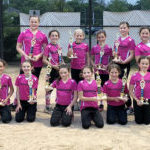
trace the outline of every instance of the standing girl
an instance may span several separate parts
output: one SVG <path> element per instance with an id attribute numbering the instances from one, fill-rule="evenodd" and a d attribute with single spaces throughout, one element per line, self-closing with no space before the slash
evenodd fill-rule
<path id="1" fill-rule="evenodd" d="M 101 30 L 97 32 L 97 36 L 96 34 L 98 44 L 93 47 L 91 51 L 92 59 L 91 58 L 91 63 L 95 68 L 96 72 L 99 65 L 100 65 L 103 70 L 99 70 L 99 74 L 102 81 L 101 84 L 103 86 L 105 82 L 109 79 L 109 75 L 107 69 L 107 68 L 112 56 L 112 48 L 111 48 L 105 43 L 106 39 L 106 32 L 103 30 Z M 101 100 L 100 109 L 102 111 L 104 106 L 103 105 L 102 101 Z M 102 56 L 99 55 L 101 54 Z"/>
<path id="2" fill-rule="evenodd" d="M 133 98 L 134 109 L 135 121 L 138 124 L 150 124 L 150 72 L 148 72 L 148 67 L 149 69 L 150 62 L 149 58 L 145 56 L 141 56 L 138 60 L 139 71 L 132 75 L 130 82 L 130 84 L 129 88 L 130 94 Z M 142 100 L 142 98 L 147 101 L 147 105 L 143 104 L 141 98 Z M 143 92 L 142 90 L 141 83 L 144 82 Z"/>
<path id="3" fill-rule="evenodd" d="M 129 36 L 129 23 L 127 22 L 120 22 L 120 25 L 119 25 L 121 37 L 119 37 L 115 43 L 118 42 L 119 44 L 118 51 L 118 55 L 120 59 L 121 60 L 116 61 L 116 63 L 120 66 L 121 70 L 120 78 L 122 78 L 124 74 L 124 69 L 128 68 L 127 69 L 127 77 L 128 77 L 130 69 L 130 63 L 131 61 L 134 57 L 135 43 L 133 39 Z"/>
<path id="4" fill-rule="evenodd" d="M 6 123 L 10 122 L 12 117 L 11 116 L 11 112 L 9 107 L 10 103 L 10 98 L 12 95 L 14 91 L 14 89 L 12 83 L 11 77 L 6 74 L 3 73 L 6 65 L 6 62 L 4 60 L 0 59 L 0 112 L 1 118 L 3 123 Z"/>
<path id="5" fill-rule="evenodd" d="M 16 48 L 19 53 L 21 56 L 21 64 L 26 60 L 30 60 L 34 68 L 33 74 L 34 74 L 38 79 L 43 65 L 42 60 L 43 55 L 43 51 L 48 43 L 47 36 L 38 29 L 40 22 L 40 20 L 38 16 L 30 16 L 29 21 L 30 28 L 25 30 L 26 31 L 21 32 L 17 40 L 17 43 Z M 17 100 L 16 97 L 12 105 L 12 109 L 13 111 L 17 104 Z M 24 71 L 20 70 L 20 74 L 24 73 L 22 72 Z"/>
<path id="6" fill-rule="evenodd" d="M 50 62 L 50 64 L 52 67 L 52 68 L 51 72 L 49 76 L 50 76 L 49 83 L 51 84 L 57 77 L 58 79 L 59 73 L 58 74 L 59 68 L 59 50 L 61 50 L 59 45 L 57 43 L 60 37 L 60 35 L 58 31 L 57 30 L 53 30 L 49 32 L 50 43 L 47 45 L 44 51 L 43 57 L 43 61 L 47 66 Z M 46 106 L 45 108 L 45 112 L 49 112 L 48 113 L 51 111 L 50 104 L 50 99 L 51 91 L 47 91 L 45 97 Z M 47 59 L 50 58 L 50 60 Z"/>
<path id="7" fill-rule="evenodd" d="M 102 128 L 104 125 L 103 119 L 98 109 L 98 100 L 97 95 L 98 89 L 97 84 L 95 80 L 93 80 L 93 77 L 94 71 L 92 67 L 86 66 L 83 70 L 83 76 L 84 80 L 80 81 L 78 85 L 78 92 L 79 98 L 81 101 L 81 106 L 80 108 L 81 112 L 81 116 L 82 126 L 84 129 L 88 129 L 91 125 L 91 121 L 93 120 L 97 128 Z"/>
<path id="8" fill-rule="evenodd" d="M 32 94 L 32 99 L 36 100 L 36 92 L 38 84 L 38 78 L 35 76 L 31 74 L 31 70 L 33 69 L 31 64 L 30 61 L 24 61 L 22 64 L 22 69 L 24 73 L 25 74 L 21 74 L 17 77 L 15 85 L 16 85 L 17 89 L 16 93 L 17 97 L 17 104 L 15 120 L 18 122 L 22 122 L 24 120 L 26 112 L 27 114 L 27 121 L 32 122 L 34 121 L 36 117 L 37 103 L 33 102 L 28 102 L 29 100 L 30 95 L 29 80 L 32 80 L 32 84 L 31 89 L 33 91 Z"/>
<path id="9" fill-rule="evenodd" d="M 127 122 L 127 114 L 125 108 L 125 101 L 128 99 L 124 99 L 120 97 L 123 87 L 123 83 L 121 79 L 119 79 L 119 75 L 121 72 L 120 67 L 116 64 L 112 64 L 108 67 L 109 75 L 109 80 L 105 82 L 104 86 L 103 87 L 103 91 L 107 96 L 107 123 L 109 124 L 113 124 L 117 122 L 122 125 L 125 125 Z M 124 92 L 125 94 L 129 94 L 128 93 L 127 85 L 125 83 Z"/>
<path id="10" fill-rule="evenodd" d="M 64 127 L 70 126 L 72 120 L 73 112 L 73 106 L 77 99 L 77 86 L 76 82 L 69 77 L 69 69 L 67 65 L 61 65 L 59 71 L 59 73 L 60 77 L 52 83 L 50 87 L 46 89 L 48 90 L 46 91 L 51 90 L 54 88 L 56 88 L 56 105 L 52 114 L 50 121 L 51 126 L 57 126 L 61 123 Z"/>
<path id="11" fill-rule="evenodd" d="M 141 43 L 138 44 L 135 49 L 135 54 L 136 62 L 138 63 L 139 58 L 142 56 L 148 56 L 146 57 L 150 58 L 150 28 L 148 27 L 141 27 L 139 33 L 141 39 Z M 150 65 L 148 69 L 150 72 Z"/>

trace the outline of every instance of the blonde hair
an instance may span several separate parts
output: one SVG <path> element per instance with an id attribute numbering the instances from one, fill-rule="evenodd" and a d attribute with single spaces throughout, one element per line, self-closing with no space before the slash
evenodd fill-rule
<path id="1" fill-rule="evenodd" d="M 76 29 L 74 32 L 74 36 L 78 33 L 82 33 L 84 38 L 85 38 L 85 34 L 83 30 L 81 29 Z"/>

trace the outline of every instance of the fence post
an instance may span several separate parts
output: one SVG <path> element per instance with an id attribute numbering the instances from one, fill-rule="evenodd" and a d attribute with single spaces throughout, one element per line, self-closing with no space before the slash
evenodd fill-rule
<path id="1" fill-rule="evenodd" d="M 3 0 L 0 0 L 0 58 L 3 58 Z"/>
<path id="2" fill-rule="evenodd" d="M 92 34 L 91 30 L 92 16 L 92 0 L 89 0 L 89 50 L 91 50 L 91 34 Z"/>

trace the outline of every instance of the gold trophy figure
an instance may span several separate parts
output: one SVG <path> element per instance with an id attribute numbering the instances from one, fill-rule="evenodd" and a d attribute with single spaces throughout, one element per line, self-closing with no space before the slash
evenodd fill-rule
<path id="1" fill-rule="evenodd" d="M 28 102 L 31 103 L 33 102 L 34 103 L 37 101 L 33 99 L 33 93 L 34 95 L 33 90 L 32 88 L 33 84 L 32 74 L 31 73 L 28 80 L 29 92 L 29 98 Z"/>
<path id="2" fill-rule="evenodd" d="M 103 95 L 105 94 L 101 92 L 101 81 L 100 76 L 98 70 L 96 73 L 96 81 L 98 89 L 97 97 L 101 100 L 106 100 L 107 99 L 106 95 Z"/>
<path id="3" fill-rule="evenodd" d="M 145 81 L 143 77 L 140 82 L 141 92 L 140 103 L 145 105 L 149 105 L 148 101 L 149 100 L 144 98 L 144 94 L 145 82 Z"/>
<path id="4" fill-rule="evenodd" d="M 118 55 L 118 50 L 120 43 L 118 40 L 119 38 L 119 33 L 116 34 L 115 48 L 114 53 L 114 57 L 113 61 L 117 62 L 121 60 L 120 59 Z"/>
<path id="5" fill-rule="evenodd" d="M 60 66 L 62 63 L 62 48 L 59 47 L 58 50 L 59 64 Z"/>
<path id="6" fill-rule="evenodd" d="M 127 101 L 128 99 L 127 95 L 124 93 L 126 82 L 127 84 L 127 69 L 125 69 L 124 75 L 122 79 L 122 87 L 121 91 L 120 96 L 123 101 Z"/>
<path id="7" fill-rule="evenodd" d="M 33 52 L 34 46 L 36 43 L 36 38 L 34 36 L 31 41 L 31 46 L 29 56 L 31 60 L 33 56 Z"/>
<path id="8" fill-rule="evenodd" d="M 45 88 L 48 88 L 49 86 L 49 82 L 50 74 L 52 69 L 51 62 L 51 58 L 49 56 L 48 60 L 49 62 L 47 66 L 46 73 L 46 83 Z"/>
<path id="9" fill-rule="evenodd" d="M 70 55 L 70 57 L 68 58 L 72 59 L 77 58 L 76 52 L 75 54 L 73 51 L 73 37 L 71 31 L 71 29 L 69 33 L 70 35 L 69 42 L 71 50 Z"/>
<path id="10" fill-rule="evenodd" d="M 99 64 L 97 68 L 99 70 L 105 70 L 105 69 L 101 67 L 102 63 L 102 59 L 104 54 L 104 50 L 105 44 L 102 44 L 100 52 L 100 59 Z"/>

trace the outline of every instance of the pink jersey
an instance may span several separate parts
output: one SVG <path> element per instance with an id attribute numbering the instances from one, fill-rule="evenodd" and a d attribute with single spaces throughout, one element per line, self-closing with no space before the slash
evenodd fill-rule
<path id="1" fill-rule="evenodd" d="M 26 101 L 29 100 L 29 90 L 28 79 L 30 78 L 26 78 L 24 74 L 20 74 L 17 78 L 15 84 L 19 89 L 19 94 L 20 100 Z M 32 75 L 33 85 L 32 84 L 32 89 L 33 89 L 37 89 L 38 85 L 38 80 L 36 76 Z M 35 91 L 34 95 L 36 95 L 36 90 Z"/>
<path id="2" fill-rule="evenodd" d="M 135 49 L 135 56 L 150 56 L 150 47 L 145 44 L 142 42 L 138 44 Z M 150 67 L 149 65 L 149 69 L 150 71 Z"/>
<path id="3" fill-rule="evenodd" d="M 120 78 L 117 83 L 114 83 L 110 80 L 106 81 L 103 87 L 103 92 L 107 94 L 107 96 L 112 97 L 119 97 L 121 93 L 122 89 L 122 81 Z M 120 106 L 126 104 L 124 102 L 120 100 L 119 102 L 115 101 L 109 101 L 108 99 L 107 103 L 112 106 Z M 125 85 L 124 93 L 128 94 L 128 92 L 127 85 Z"/>
<path id="4" fill-rule="evenodd" d="M 56 65 L 59 64 L 59 59 L 58 50 L 59 46 L 57 45 L 55 45 L 51 43 L 47 45 L 44 51 L 44 54 L 43 55 L 51 58 L 51 63 L 52 65 Z"/>
<path id="5" fill-rule="evenodd" d="M 123 61 L 127 59 L 129 57 L 130 53 L 129 51 L 132 50 L 134 51 L 135 49 L 135 43 L 133 39 L 129 36 L 123 40 L 122 41 L 121 37 L 118 39 L 120 43 L 119 46 L 118 50 L 118 54 L 121 58 Z"/>
<path id="6" fill-rule="evenodd" d="M 74 91 L 77 91 L 77 85 L 75 81 L 71 79 L 67 79 L 69 80 L 65 83 L 61 80 L 57 82 L 57 80 L 56 80 L 52 83 L 52 87 L 57 89 L 56 96 L 57 94 L 56 102 L 57 104 L 64 105 L 69 105 L 73 99 L 74 95 Z"/>
<path id="7" fill-rule="evenodd" d="M 102 64 L 104 65 L 108 65 L 109 62 L 111 57 L 112 57 L 112 48 L 111 48 L 107 45 L 105 45 L 104 48 L 104 54 L 102 58 Z M 91 51 L 91 55 L 94 55 L 95 59 L 95 64 L 99 64 L 100 62 L 100 54 L 101 48 L 99 44 L 98 44 L 94 46 Z M 105 71 L 100 70 L 99 73 L 102 74 L 109 74 L 107 73 L 109 72 Z"/>
<path id="8" fill-rule="evenodd" d="M 18 38 L 17 43 L 22 43 L 23 45 L 23 49 L 26 54 L 29 55 L 31 47 L 31 41 L 34 35 L 33 34 L 30 29 L 25 30 L 23 33 L 22 31 Z M 39 54 L 43 51 L 42 49 L 42 45 L 44 44 L 48 44 L 48 42 L 47 38 L 45 34 L 38 30 L 36 34 L 36 42 L 34 46 L 33 52 L 33 56 L 35 56 Z M 42 67 L 43 63 L 42 62 L 42 58 L 41 58 L 36 62 L 32 62 L 34 67 Z M 21 58 L 21 62 L 22 64 L 25 60 L 25 58 L 23 55 Z"/>
<path id="9" fill-rule="evenodd" d="M 146 72 L 148 73 L 144 76 L 143 76 L 138 72 L 137 72 L 133 75 L 132 76 L 130 82 L 131 85 L 134 85 L 134 91 L 135 95 L 139 100 L 141 96 L 141 91 L 140 82 L 143 77 L 145 81 L 144 94 L 144 98 L 146 98 L 150 99 L 150 72 Z"/>
<path id="10" fill-rule="evenodd" d="M 5 74 L 4 73 L 0 79 L 1 84 L 0 93 L 0 101 L 5 100 L 7 98 L 10 86 L 11 87 L 13 87 L 11 77 Z M 10 103 L 10 98 L 7 103 L 8 106 Z"/>
<path id="11" fill-rule="evenodd" d="M 77 58 L 73 59 L 72 58 L 71 64 L 71 68 L 74 69 L 83 69 L 83 68 L 86 64 L 86 58 L 87 60 L 86 55 L 89 50 L 88 45 L 84 43 L 76 44 L 78 43 L 73 42 L 73 46 L 72 44 L 73 48 L 73 52 L 76 53 Z M 70 44 L 69 47 L 70 49 Z"/>
<path id="12" fill-rule="evenodd" d="M 95 80 L 92 81 L 92 83 L 89 83 L 85 80 L 83 80 L 79 82 L 78 87 L 78 92 L 82 91 L 83 92 L 83 96 L 86 97 L 97 97 L 98 88 Z M 98 109 L 98 102 L 96 101 L 82 101 L 82 98 L 81 101 L 81 105 L 80 110 L 84 109 L 88 107 L 93 107 Z"/>

